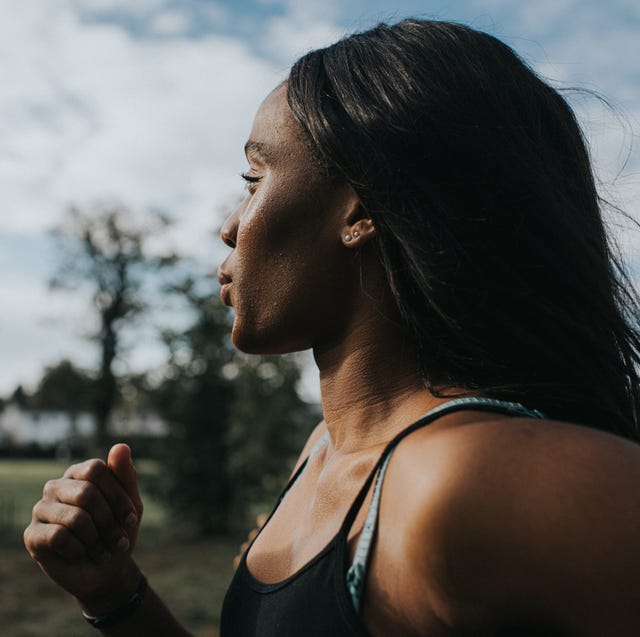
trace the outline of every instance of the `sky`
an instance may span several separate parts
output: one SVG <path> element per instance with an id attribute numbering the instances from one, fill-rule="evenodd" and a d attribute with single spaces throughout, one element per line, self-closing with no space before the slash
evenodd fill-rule
<path id="1" fill-rule="evenodd" d="M 518 51 L 540 74 L 560 88 L 582 87 L 602 93 L 614 109 L 605 108 L 596 98 L 571 98 L 583 125 L 605 196 L 640 220 L 640 2 L 633 0 L 536 0 L 380 1 L 292 0 L 55 0 L 0 0 L 0 291 L 0 395 L 7 395 L 19 383 L 32 388 L 46 366 L 66 357 L 90 368 L 98 353 L 84 338 L 93 318 L 81 292 L 51 292 L 47 286 L 58 257 L 50 232 L 71 204 L 88 209 L 104 203 L 122 203 L 135 212 L 161 208 L 177 221 L 166 241 L 212 271 L 225 254 L 214 230 L 243 191 L 239 173 L 246 168 L 242 149 L 261 99 L 285 77 L 292 62 L 307 50 L 330 43 L 350 32 L 411 16 L 460 21 L 498 36 Z M 163 351 L 150 336 L 131 344 L 127 370 L 140 370 L 162 364 Z M 636 263 L 640 238 L 627 228 L 619 234 L 631 264 Z M 305 378 L 306 394 L 314 396 L 314 377 L 312 371 Z"/>

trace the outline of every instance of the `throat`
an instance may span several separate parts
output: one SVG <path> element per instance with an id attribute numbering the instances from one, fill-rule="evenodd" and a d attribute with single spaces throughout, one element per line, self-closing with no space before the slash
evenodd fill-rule
<path id="1" fill-rule="evenodd" d="M 447 399 L 434 396 L 424 385 L 415 356 L 415 350 L 410 355 L 402 346 L 386 356 L 378 344 L 353 349 L 348 352 L 314 352 L 320 371 L 320 379 L 323 414 L 331 440 L 331 452 L 351 454 L 384 444 L 422 415 Z"/>
<path id="2" fill-rule="evenodd" d="M 320 343 L 314 343 L 313 354 L 319 370 L 323 413 L 331 438 L 332 450 L 343 453 L 354 453 L 388 442 L 393 436 L 425 413 L 445 400 L 435 396 L 425 387 L 417 344 L 404 327 L 387 299 L 387 306 L 378 293 L 360 294 L 360 302 L 339 333 Z"/>

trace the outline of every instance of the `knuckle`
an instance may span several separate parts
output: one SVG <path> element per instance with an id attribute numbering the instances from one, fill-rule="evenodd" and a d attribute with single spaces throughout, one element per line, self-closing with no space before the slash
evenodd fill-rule
<path id="1" fill-rule="evenodd" d="M 32 545 L 32 538 L 33 528 L 32 530 L 33 525 L 29 524 L 23 532 L 23 541 L 26 548 L 31 553 L 30 549 Z"/>
<path id="2" fill-rule="evenodd" d="M 51 499 L 55 498 L 55 494 L 57 493 L 59 482 L 58 480 L 48 480 L 44 485 L 43 490 L 43 494 L 44 498 Z"/>
<path id="3" fill-rule="evenodd" d="M 32 520 L 38 520 L 42 517 L 43 510 L 46 506 L 44 501 L 42 499 L 35 503 L 32 509 Z"/>
<path id="4" fill-rule="evenodd" d="M 96 492 L 95 488 L 91 483 L 78 481 L 78 482 L 75 486 L 75 490 L 74 503 L 79 507 L 83 509 L 91 509 L 95 508 L 96 498 Z"/>
<path id="5" fill-rule="evenodd" d="M 80 469 L 81 465 L 81 464 L 77 463 L 76 464 L 70 465 L 65 471 L 62 478 L 66 478 L 76 474 Z"/>
<path id="6" fill-rule="evenodd" d="M 103 474 L 106 468 L 105 464 L 102 460 L 94 458 L 89 460 L 85 462 L 85 473 L 86 479 L 91 480 L 96 480 L 100 478 Z"/>
<path id="7" fill-rule="evenodd" d="M 23 539 L 25 547 L 29 555 L 32 559 L 37 561 L 42 558 L 45 552 L 42 546 L 38 541 L 38 539 L 35 535 L 32 530 L 31 531 L 28 526 L 23 535 Z"/>

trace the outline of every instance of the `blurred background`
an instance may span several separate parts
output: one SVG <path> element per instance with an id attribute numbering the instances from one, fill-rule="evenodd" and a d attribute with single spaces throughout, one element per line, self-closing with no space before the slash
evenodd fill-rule
<path id="1" fill-rule="evenodd" d="M 222 221 L 242 197 L 243 148 L 256 108 L 299 55 L 352 31 L 411 16 L 461 21 L 503 38 L 553 85 L 566 91 L 584 126 L 604 197 L 611 205 L 607 216 L 633 274 L 638 269 L 638 232 L 616 207 L 640 219 L 640 152 L 636 145 L 640 123 L 640 4 L 635 0 L 548 0 L 368 1 L 310 0 L 56 0 L 0 0 L 0 545 L 0 634 L 15 637 L 38 635 L 90 635 L 73 602 L 42 575 L 24 551 L 20 537 L 46 480 L 60 476 L 69 463 L 104 451 L 115 441 L 127 441 L 133 449 L 147 505 L 138 551 L 142 567 L 181 620 L 198 636 L 216 636 L 220 603 L 232 571 L 232 559 L 257 514 L 271 508 L 311 427 L 321 418 L 317 376 L 307 353 L 281 357 L 243 356 L 233 349 L 228 334 L 233 315 L 219 302 L 215 270 L 227 251 L 216 236 Z"/>

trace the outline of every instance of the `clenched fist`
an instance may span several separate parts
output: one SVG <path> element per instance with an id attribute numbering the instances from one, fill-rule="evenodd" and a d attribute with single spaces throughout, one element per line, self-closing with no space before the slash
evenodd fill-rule
<path id="1" fill-rule="evenodd" d="M 140 572 L 130 555 L 136 541 L 143 509 L 129 447 L 119 443 L 110 450 L 107 463 L 95 458 L 69 467 L 60 479 L 50 481 L 45 484 L 42 499 L 34 506 L 31 523 L 24 532 L 25 546 L 32 557 L 50 578 L 81 601 L 84 606 L 96 611 L 113 609 L 128 600 L 140 581 Z"/>

